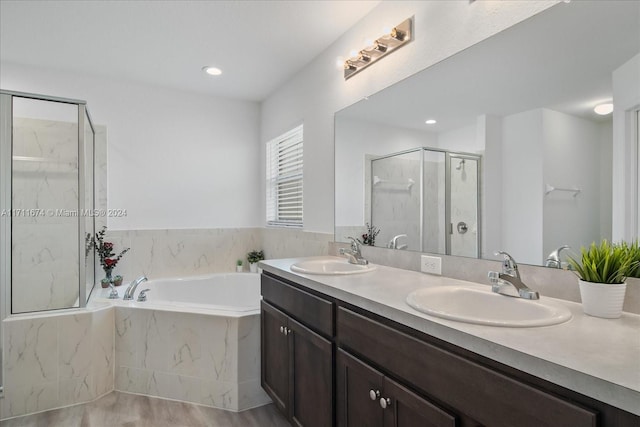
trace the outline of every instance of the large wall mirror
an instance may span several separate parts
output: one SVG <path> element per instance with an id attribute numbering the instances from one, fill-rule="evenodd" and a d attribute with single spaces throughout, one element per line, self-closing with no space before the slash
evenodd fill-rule
<path id="1" fill-rule="evenodd" d="M 374 246 L 492 259 L 496 250 L 509 251 L 521 264 L 546 265 L 552 252 L 567 245 L 576 253 L 581 246 L 612 236 L 613 135 L 615 126 L 611 114 L 597 115 L 594 106 L 614 101 L 614 85 L 624 93 L 626 81 L 614 82 L 618 70 L 640 63 L 640 5 L 636 2 L 593 2 L 561 3 L 396 84 L 338 112 L 335 117 L 335 241 L 347 241 L 346 236 L 361 237 L 370 225 L 379 229 Z"/>

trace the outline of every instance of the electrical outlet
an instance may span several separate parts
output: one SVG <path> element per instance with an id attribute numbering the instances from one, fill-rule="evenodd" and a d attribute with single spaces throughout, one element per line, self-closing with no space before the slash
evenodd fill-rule
<path id="1" fill-rule="evenodd" d="M 441 258 L 432 256 L 422 255 L 421 258 L 421 271 L 424 273 L 439 275 L 441 275 Z"/>

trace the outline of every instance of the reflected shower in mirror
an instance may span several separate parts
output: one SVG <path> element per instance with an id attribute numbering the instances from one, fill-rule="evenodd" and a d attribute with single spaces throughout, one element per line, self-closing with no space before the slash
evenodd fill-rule
<path id="1" fill-rule="evenodd" d="M 636 2 L 563 2 L 345 109 L 335 114 L 335 241 L 344 241 L 344 236 L 363 234 L 367 221 L 381 230 L 376 246 L 491 259 L 496 250 L 506 250 L 521 263 L 542 265 L 556 249 L 568 244 L 574 252 L 596 240 L 612 238 L 612 204 L 614 132 L 622 132 L 620 124 L 609 115 L 596 115 L 593 107 L 604 102 L 615 102 L 614 93 L 631 92 L 634 82 L 623 79 L 640 61 L 640 4 Z M 418 148 L 427 147 L 428 151 L 449 153 L 449 158 L 424 160 L 423 172 L 429 168 L 428 162 L 440 163 L 441 175 L 421 175 L 413 165 L 402 171 L 373 172 L 372 160 Z M 408 154 L 394 158 L 394 162 L 420 162 Z M 374 185 L 377 176 L 380 181 L 397 182 L 398 188 Z M 421 193 L 429 187 L 438 188 L 438 197 Z M 409 189 L 401 183 L 412 178 L 417 184 Z M 561 266 L 569 250 L 559 253 Z M 481 207 L 469 217 L 469 206 Z M 422 205 L 409 197 L 422 196 Z M 441 203 L 449 193 L 451 203 Z M 558 191 L 547 192 L 549 185 Z"/>

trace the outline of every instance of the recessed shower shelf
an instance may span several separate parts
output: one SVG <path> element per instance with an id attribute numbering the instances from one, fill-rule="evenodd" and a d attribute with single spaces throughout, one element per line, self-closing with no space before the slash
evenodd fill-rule
<path id="1" fill-rule="evenodd" d="M 561 188 L 552 186 L 548 184 L 547 183 L 545 192 L 545 196 L 555 191 L 566 192 L 570 192 L 574 193 L 572 197 L 576 197 L 583 190 L 576 188 Z"/>

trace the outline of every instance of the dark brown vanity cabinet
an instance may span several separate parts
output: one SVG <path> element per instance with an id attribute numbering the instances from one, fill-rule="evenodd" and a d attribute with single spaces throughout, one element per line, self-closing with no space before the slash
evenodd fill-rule
<path id="1" fill-rule="evenodd" d="M 333 316 L 334 304 L 269 276 L 262 275 L 261 327 L 261 350 L 262 366 L 261 383 L 276 405 L 289 419 L 294 426 L 315 427 L 325 427 L 332 426 L 334 417 L 333 378 L 333 363 L 334 345 L 331 339 L 333 335 Z"/>
<path id="2" fill-rule="evenodd" d="M 336 364 L 337 388 L 336 392 L 337 404 L 337 426 L 342 427 L 456 427 L 456 418 L 442 410 L 423 398 L 342 350 L 338 350 Z"/>

